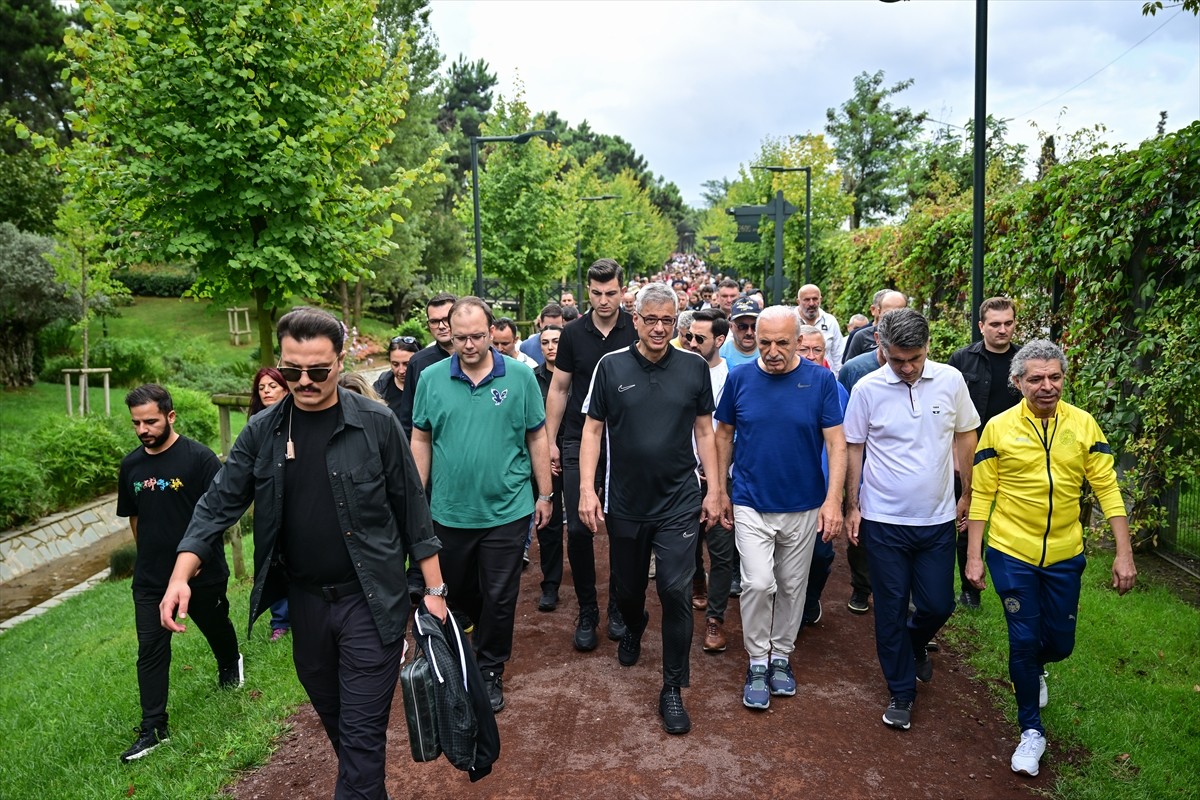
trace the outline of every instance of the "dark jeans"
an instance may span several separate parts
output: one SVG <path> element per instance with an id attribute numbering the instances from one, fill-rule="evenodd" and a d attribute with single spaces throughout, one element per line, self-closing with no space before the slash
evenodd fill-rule
<path id="1" fill-rule="evenodd" d="M 695 550 L 698 537 L 699 515 L 693 510 L 665 520 L 640 522 L 609 517 L 607 521 L 614 573 L 616 577 L 616 604 L 629 628 L 636 632 L 643 623 L 650 557 L 653 553 L 656 560 L 656 585 L 662 609 L 663 674 L 664 686 L 688 687 L 690 667 L 689 656 L 694 625 L 691 603 L 691 585 L 695 569 Z"/>
<path id="2" fill-rule="evenodd" d="M 134 589 L 133 594 L 138 645 L 137 673 L 142 713 L 141 728 L 148 732 L 165 729 L 168 722 L 167 706 L 172 633 L 163 628 L 160 621 L 159 606 L 165 590 Z M 229 617 L 229 606 L 226 596 L 226 582 L 210 586 L 193 587 L 187 614 L 206 639 L 217 661 L 218 669 L 233 666 L 239 656 L 236 634 Z"/>
<path id="3" fill-rule="evenodd" d="M 530 518 L 523 517 L 516 521 L 490 528 L 470 529 L 448 527 L 434 521 L 434 530 L 443 545 L 439 557 L 442 574 L 448 589 L 449 602 L 455 611 L 465 613 L 476 626 L 471 638 L 480 670 L 501 674 L 511 655 L 516 604 L 519 592 L 523 549 Z"/>
<path id="4" fill-rule="evenodd" d="M 339 800 L 384 800 L 387 796 L 384 783 L 388 722 L 404 646 L 403 639 L 384 645 L 362 591 L 331 602 L 292 586 L 288 595 L 293 627 L 293 658 L 297 674 L 321 720 L 338 759 L 338 774 L 334 797 Z"/>
<path id="5" fill-rule="evenodd" d="M 274 603 L 270 606 L 271 616 L 271 627 L 272 631 L 279 629 L 290 629 L 290 618 L 288 608 L 288 600 L 285 598 Z"/>
<path id="6" fill-rule="evenodd" d="M 965 570 L 968 550 L 968 532 L 964 529 L 956 531 L 956 544 L 958 572 L 962 591 L 976 591 L 966 578 Z M 955 474 L 954 481 L 954 495 L 956 506 L 961 497 L 962 491 L 960 478 Z"/>
<path id="7" fill-rule="evenodd" d="M 1074 650 L 1081 580 L 1087 560 L 1082 554 L 1046 567 L 1038 567 L 988 547 L 985 558 L 993 587 L 1002 600 L 1009 634 L 1009 668 L 1018 707 L 1018 719 L 1021 730 L 1034 729 L 1044 734 L 1039 707 L 1039 679 L 1046 663 L 1062 661 Z"/>
<path id="8" fill-rule="evenodd" d="M 955 526 L 953 520 L 938 525 L 908 526 L 862 519 L 859 535 L 867 540 L 871 577 L 875 599 L 874 611 L 877 655 L 891 695 L 902 701 L 914 700 L 916 692 L 915 660 L 954 611 L 953 578 L 955 551 Z M 916 610 L 909 615 L 909 596 Z"/>
<path id="9" fill-rule="evenodd" d="M 581 521 L 578 513 L 580 493 L 579 453 L 580 441 L 564 440 L 560 449 L 563 478 L 563 491 L 567 522 L 567 553 L 572 572 L 575 590 L 580 608 L 598 607 L 593 534 Z M 605 458 L 602 451 L 597 468 L 595 489 L 602 500 Z M 610 548 L 610 574 L 608 607 L 610 611 L 615 606 L 615 572 Z"/>
<path id="10" fill-rule="evenodd" d="M 563 492 L 563 480 L 561 475 L 552 475 L 552 491 L 553 497 L 550 523 L 537 531 L 539 551 L 539 562 L 543 577 L 540 588 L 544 591 L 557 590 L 562 582 L 564 566 L 563 561 L 563 515 L 564 511 Z"/>
<path id="11" fill-rule="evenodd" d="M 700 537 L 708 548 L 710 566 L 708 576 L 706 618 L 713 618 L 724 623 L 732 581 L 739 564 L 733 531 L 722 526 L 719 521 L 706 531 L 701 530 Z M 697 542 L 695 564 L 697 573 L 703 574 L 703 548 Z M 707 482 L 702 482 L 701 489 L 703 495 L 707 492 Z"/>

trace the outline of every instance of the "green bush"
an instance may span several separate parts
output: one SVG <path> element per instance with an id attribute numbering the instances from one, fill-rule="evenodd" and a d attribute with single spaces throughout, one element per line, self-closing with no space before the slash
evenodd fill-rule
<path id="1" fill-rule="evenodd" d="M 91 348 L 90 366 L 112 368 L 110 379 L 113 385 L 131 388 L 145 383 L 162 381 L 166 372 L 160 345 L 155 341 L 147 339 L 135 339 L 110 337 L 102 339 Z"/>
<path id="2" fill-rule="evenodd" d="M 52 495 L 48 484 L 45 470 L 39 460 L 26 453 L 16 453 L 0 450 L 0 530 L 6 530 L 36 519 L 50 512 L 53 506 Z"/>
<path id="3" fill-rule="evenodd" d="M 191 288 L 196 279 L 195 271 L 187 267 L 159 265 L 136 265 L 115 274 L 116 279 L 126 286 L 134 296 L 180 297 Z"/>
<path id="4" fill-rule="evenodd" d="M 110 580 L 116 581 L 131 577 L 133 573 L 137 555 L 137 549 L 136 544 L 130 543 L 117 548 L 112 551 L 109 558 Z"/>
<path id="5" fill-rule="evenodd" d="M 59 319 L 50 323 L 38 332 L 38 348 L 47 357 L 66 354 L 71 351 L 76 336 L 74 323 L 67 319 Z"/>
<path id="6" fill-rule="evenodd" d="M 423 319 L 414 318 L 410 318 L 400 325 L 393 336 L 412 336 L 424 347 L 429 341 L 430 334 Z"/>
<path id="7" fill-rule="evenodd" d="M 28 457 L 35 457 L 44 469 L 54 507 L 63 508 L 91 499 L 115 488 L 120 460 L 135 442 L 129 432 L 127 419 L 90 416 L 86 417 L 64 417 L 51 419 L 31 437 Z M 32 513 L 28 518 L 35 518 L 40 514 Z"/>
<path id="8" fill-rule="evenodd" d="M 243 393 L 250 390 L 258 366 L 245 362 L 239 362 L 232 364 L 217 365 L 205 360 L 193 360 L 176 356 L 166 356 L 165 361 L 168 381 L 173 385 L 198 391 L 210 395 L 216 393 Z"/>
<path id="9" fill-rule="evenodd" d="M 38 379 L 44 382 L 61 384 L 64 378 L 62 373 L 62 369 L 76 369 L 80 367 L 80 358 L 76 355 L 57 355 L 46 357 L 38 372 Z M 72 376 L 72 382 L 75 383 L 75 376 Z"/>
<path id="10" fill-rule="evenodd" d="M 216 407 L 211 401 L 211 393 L 181 386 L 170 385 L 166 387 L 173 397 L 176 416 L 175 430 L 180 433 L 206 445 L 213 446 L 219 442 L 219 415 Z"/>

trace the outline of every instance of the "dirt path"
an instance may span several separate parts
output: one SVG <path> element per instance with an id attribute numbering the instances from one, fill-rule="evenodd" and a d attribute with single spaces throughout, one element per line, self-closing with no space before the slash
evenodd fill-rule
<path id="1" fill-rule="evenodd" d="M 537 612 L 540 574 L 535 560 L 523 576 L 514 656 L 505 675 L 507 707 L 498 717 L 503 752 L 493 774 L 475 785 L 443 759 L 423 765 L 411 762 L 400 697 L 393 707 L 387 785 L 393 798 L 692 798 L 1030 798 L 1031 790 L 1051 788 L 1054 776 L 1046 765 L 1037 779 L 1018 779 L 1008 768 L 1015 732 L 988 700 L 985 688 L 970 680 L 953 652 L 934 653 L 935 680 L 919 689 L 912 730 L 901 732 L 884 727 L 880 718 L 888 697 L 875 655 L 872 616 L 854 616 L 845 609 L 849 588 L 842 543 L 826 593 L 824 620 L 802 634 L 792 661 L 800 690 L 794 698 L 773 698 L 768 712 L 751 712 L 740 704 L 746 664 L 734 600 L 726 627 L 731 646 L 723 655 L 702 652 L 703 618 L 697 613 L 691 664 L 691 686 L 683 695 L 694 726 L 687 736 L 669 736 L 661 730 L 656 709 L 662 673 L 657 600 L 651 589 L 651 621 L 640 662 L 632 669 L 618 666 L 613 643 L 604 638 L 596 652 L 577 654 L 570 645 L 576 610 L 568 573 L 557 612 Z M 307 706 L 291 720 L 294 726 L 269 763 L 228 790 L 238 800 L 305 800 L 331 797 L 337 764 L 313 710 Z M 248 685 L 253 686 L 253 665 L 248 665 Z"/>

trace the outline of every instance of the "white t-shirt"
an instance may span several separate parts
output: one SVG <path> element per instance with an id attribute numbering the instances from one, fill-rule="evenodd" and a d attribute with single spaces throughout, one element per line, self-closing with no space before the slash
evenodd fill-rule
<path id="1" fill-rule="evenodd" d="M 975 430 L 980 421 L 961 374 L 952 367 L 927 359 L 920 379 L 911 387 L 902 381 L 888 364 L 862 378 L 854 387 L 845 415 L 844 430 L 848 444 L 866 443 L 860 499 L 861 515 L 872 521 L 913 526 L 932 525 L 954 520 L 955 505 L 953 491 L 953 435 Z"/>

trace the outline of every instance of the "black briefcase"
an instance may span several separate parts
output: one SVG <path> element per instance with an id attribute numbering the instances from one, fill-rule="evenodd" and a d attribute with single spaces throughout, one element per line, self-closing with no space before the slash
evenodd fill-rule
<path id="1" fill-rule="evenodd" d="M 412 756 L 415 762 L 427 762 L 437 759 L 442 752 L 438 738 L 437 709 L 435 690 L 436 679 L 428 661 L 423 654 L 418 654 L 413 660 L 402 666 L 400 681 Z"/>

